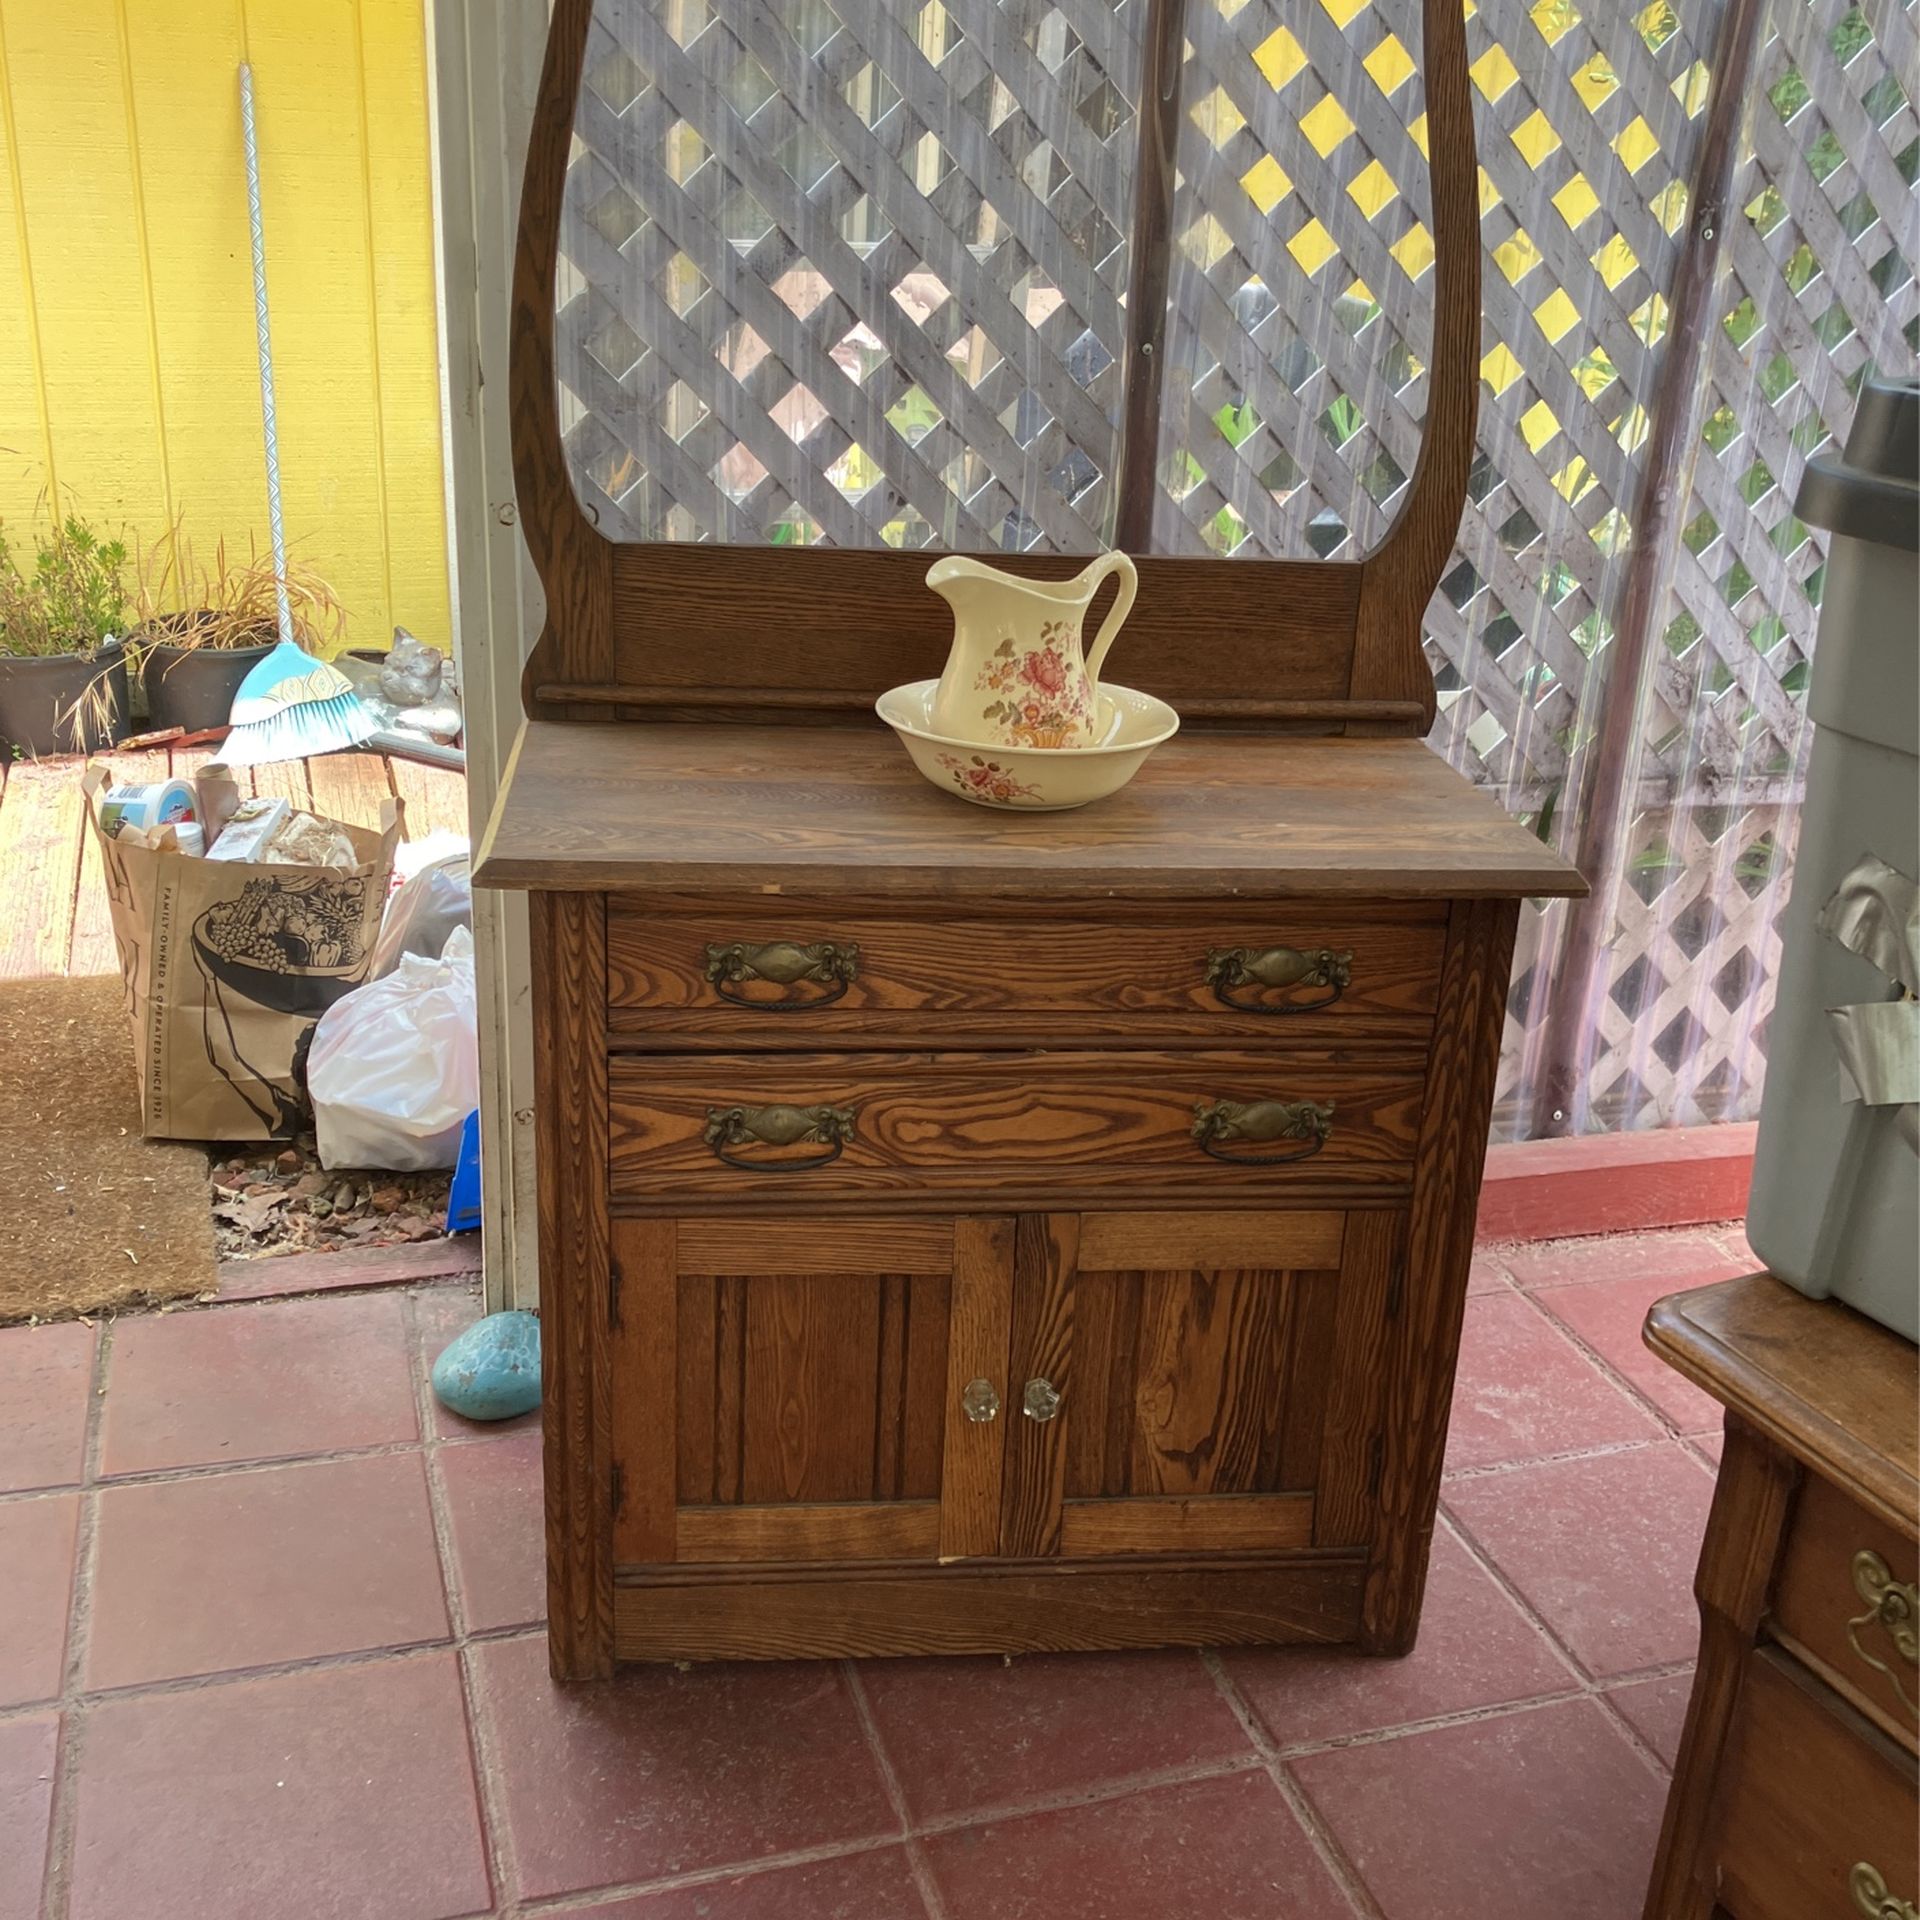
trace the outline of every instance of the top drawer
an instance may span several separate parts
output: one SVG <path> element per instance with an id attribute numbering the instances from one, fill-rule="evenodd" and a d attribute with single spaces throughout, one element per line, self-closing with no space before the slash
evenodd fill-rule
<path id="1" fill-rule="evenodd" d="M 813 1045 L 835 1034 L 872 1040 L 892 1024 L 908 1039 L 979 1042 L 1043 1036 L 1121 1038 L 1423 1038 L 1432 1021 L 1445 934 L 1444 905 L 1370 908 L 1273 905 L 1201 909 L 1104 921 L 1050 918 L 1038 899 L 1030 918 L 957 920 L 882 918 L 757 903 L 695 916 L 664 915 L 644 900 L 614 895 L 607 902 L 609 1028 L 672 1045 L 715 1039 Z"/>
<path id="2" fill-rule="evenodd" d="M 1915 1664 L 1920 1631 L 1920 1598 L 1915 1597 L 1920 1558 L 1913 1538 L 1871 1515 L 1829 1482 L 1810 1474 L 1801 1488 L 1773 1596 L 1770 1631 L 1911 1750 L 1920 1744 L 1920 1667 Z"/>

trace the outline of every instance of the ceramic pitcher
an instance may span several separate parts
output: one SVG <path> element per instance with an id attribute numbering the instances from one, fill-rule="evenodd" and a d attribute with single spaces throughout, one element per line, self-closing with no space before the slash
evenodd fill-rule
<path id="1" fill-rule="evenodd" d="M 949 658 L 936 690 L 930 716 L 933 731 L 954 740 L 1005 746 L 1069 748 L 1090 744 L 1096 737 L 1099 675 L 1107 653 L 1135 598 L 1138 578 L 1131 558 L 1111 551 L 1065 582 L 1020 578 L 965 556 L 942 557 L 929 571 L 926 583 L 952 606 L 956 627 Z M 1083 650 L 1082 621 L 1097 591 L 1110 574 L 1118 577 L 1117 595 L 1089 653 Z"/>

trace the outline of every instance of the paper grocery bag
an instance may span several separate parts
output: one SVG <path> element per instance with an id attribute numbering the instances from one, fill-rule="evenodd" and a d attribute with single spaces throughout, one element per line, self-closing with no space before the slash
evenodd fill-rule
<path id="1" fill-rule="evenodd" d="M 98 801 L 107 776 L 96 768 L 85 779 L 89 817 L 98 840 L 133 1033 L 146 1136 L 197 1140 L 288 1139 L 303 1123 L 303 1058 L 318 1016 L 367 977 L 380 926 L 403 815 L 398 801 L 387 802 L 378 833 L 337 822 L 351 840 L 358 863 L 351 871 L 206 859 L 177 851 L 169 828 L 104 831 Z M 201 774 L 202 820 L 219 820 L 232 788 L 223 768 Z"/>

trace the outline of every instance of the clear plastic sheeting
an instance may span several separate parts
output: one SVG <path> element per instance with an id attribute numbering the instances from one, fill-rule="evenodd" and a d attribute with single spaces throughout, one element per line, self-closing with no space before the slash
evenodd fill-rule
<path id="1" fill-rule="evenodd" d="M 799 0 L 708 7 L 703 0 L 599 0 L 593 20 L 567 189 L 556 336 L 562 412 L 575 489 L 615 538 L 1088 552 L 1110 537 L 1144 0 L 1085 5 Z"/>
<path id="2" fill-rule="evenodd" d="M 1479 448 L 1458 544 L 1426 619 L 1442 714 L 1432 744 L 1565 853 L 1590 865 L 1594 821 L 1627 818 L 1594 882 L 1605 923 L 1590 966 L 1563 905 L 1523 911 L 1495 1120 L 1501 1136 L 1748 1117 L 1756 1111 L 1805 761 L 1804 705 L 1827 543 L 1790 510 L 1805 462 L 1843 443 L 1861 378 L 1920 367 L 1915 18 L 1904 0 L 1769 0 L 1756 14 L 1712 0 L 1478 0 L 1466 20 L 1481 173 L 1483 319 Z M 1089 553 L 1114 537 L 1149 0 L 598 0 L 568 184 L 556 334 L 562 411 L 577 491 L 616 538 Z M 1127 461 L 1128 486 L 1151 491 L 1150 550 L 1238 562 L 1280 556 L 1354 560 L 1376 547 L 1398 512 L 1421 445 L 1433 287 L 1419 0 L 1185 0 L 1160 415 L 1151 473 Z M 1733 32 L 1752 33 L 1752 85 L 1724 97 L 1734 170 L 1710 221 L 1699 199 L 1714 76 Z M 1713 232 L 1718 264 L 1692 326 L 1673 325 L 1684 262 Z M 1626 755 L 1596 749 L 1623 702 L 1632 718 Z"/>

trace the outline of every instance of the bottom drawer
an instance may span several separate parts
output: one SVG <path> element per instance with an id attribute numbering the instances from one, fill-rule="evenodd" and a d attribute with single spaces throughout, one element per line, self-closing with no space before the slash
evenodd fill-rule
<path id="1" fill-rule="evenodd" d="M 1424 1063 L 1417 1059 L 1199 1051 L 885 1055 L 613 1056 L 609 1071 L 609 1187 L 615 1199 L 698 1194 L 761 1197 L 977 1192 L 1054 1195 L 1068 1177 L 1077 1193 L 1174 1191 L 1198 1204 L 1209 1190 L 1272 1193 L 1312 1181 L 1403 1192 L 1409 1180 L 1421 1113 Z"/>
<path id="2" fill-rule="evenodd" d="M 1916 1783 L 1914 1762 L 1801 1668 L 1776 1651 L 1761 1651 L 1748 1659 L 1717 1806 L 1713 1852 L 1721 1905 L 1743 1920 L 1880 1920 L 1920 1896 L 1920 1842 L 1916 1842 Z"/>

